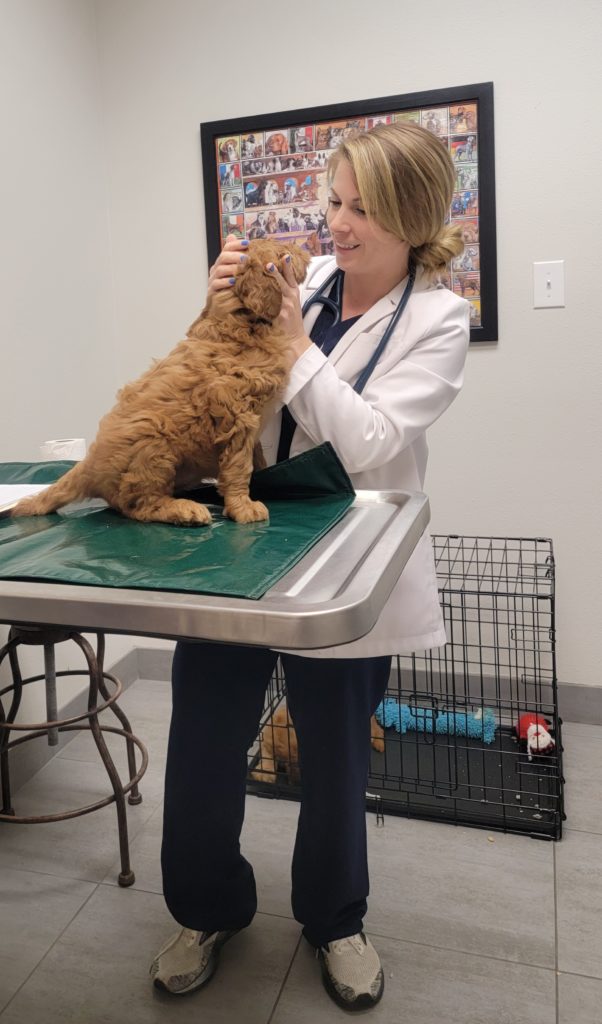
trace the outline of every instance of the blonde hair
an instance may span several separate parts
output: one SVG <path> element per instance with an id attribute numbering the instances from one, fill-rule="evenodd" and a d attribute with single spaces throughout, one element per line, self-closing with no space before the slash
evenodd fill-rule
<path id="1" fill-rule="evenodd" d="M 430 132 L 411 122 L 401 122 L 392 124 L 380 124 L 365 132 L 355 134 L 345 139 L 329 159 L 327 179 L 331 184 L 338 163 L 344 159 L 350 164 L 366 214 L 380 226 L 411 246 L 411 257 L 430 277 L 441 273 L 452 258 L 462 253 L 464 246 L 459 227 L 445 224 L 453 194 L 455 171 L 451 157 L 442 142 Z"/>

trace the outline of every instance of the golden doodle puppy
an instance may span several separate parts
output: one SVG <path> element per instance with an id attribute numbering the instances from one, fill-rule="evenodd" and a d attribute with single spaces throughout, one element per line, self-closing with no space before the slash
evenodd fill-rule
<path id="1" fill-rule="evenodd" d="M 295 279 L 302 283 L 310 257 L 297 246 L 263 239 L 250 242 L 247 261 L 242 265 L 231 288 L 217 291 L 182 340 L 166 358 L 156 362 L 142 377 L 120 390 L 115 407 L 100 422 L 98 434 L 86 458 L 40 495 L 20 501 L 11 512 L 13 516 L 50 514 L 71 501 L 98 496 L 124 515 L 135 520 L 191 525 L 210 524 L 212 515 L 204 504 L 172 496 L 178 488 L 192 487 L 206 477 L 217 478 L 217 489 L 223 497 L 225 514 L 240 524 L 269 518 L 264 504 L 249 498 L 249 482 L 253 466 L 265 465 L 257 439 L 268 408 L 285 384 L 288 373 L 288 342 L 282 330 L 273 324 L 281 308 L 282 294 L 274 275 L 265 269 L 270 261 L 282 270 L 284 257 L 290 255 Z"/>
<path id="2" fill-rule="evenodd" d="M 261 730 L 259 741 L 259 760 L 250 775 L 255 781 L 275 783 L 279 766 L 283 770 L 292 784 L 298 784 L 300 777 L 298 743 L 291 715 L 285 702 L 281 702 Z M 376 751 L 383 752 L 385 748 L 383 728 L 372 715 L 371 722 L 371 745 Z"/>

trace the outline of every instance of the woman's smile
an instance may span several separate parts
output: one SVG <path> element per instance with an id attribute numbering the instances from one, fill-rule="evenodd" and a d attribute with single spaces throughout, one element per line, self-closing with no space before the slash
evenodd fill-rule
<path id="1" fill-rule="evenodd" d="M 382 228 L 366 215 L 351 166 L 346 160 L 341 160 L 337 166 L 330 187 L 327 217 L 328 228 L 334 242 L 336 262 L 349 274 L 358 275 L 373 282 L 372 290 L 384 294 L 406 275 L 409 245 L 399 240 L 396 236 Z"/>
<path id="2" fill-rule="evenodd" d="M 344 243 L 334 239 L 337 250 L 344 252 L 352 251 L 358 248 L 360 244 L 352 243 Z"/>

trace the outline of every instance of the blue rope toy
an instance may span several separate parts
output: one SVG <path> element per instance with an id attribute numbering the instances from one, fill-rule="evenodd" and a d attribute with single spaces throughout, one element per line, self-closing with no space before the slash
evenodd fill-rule
<path id="1" fill-rule="evenodd" d="M 400 733 L 404 734 L 409 731 L 465 736 L 491 744 L 494 740 L 497 723 L 494 712 L 487 707 L 474 713 L 465 711 L 455 712 L 444 711 L 436 712 L 432 708 L 410 707 L 391 698 L 385 698 L 377 708 L 375 714 L 377 721 L 385 728 L 392 726 Z"/>

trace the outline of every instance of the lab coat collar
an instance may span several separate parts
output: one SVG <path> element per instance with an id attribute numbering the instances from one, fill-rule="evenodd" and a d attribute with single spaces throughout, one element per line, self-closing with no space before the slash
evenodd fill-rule
<path id="1" fill-rule="evenodd" d="M 329 357 L 331 362 L 337 363 L 357 337 L 361 334 L 371 330 L 379 321 L 389 317 L 394 313 L 408 283 L 407 276 L 355 322 L 343 336 Z M 316 291 L 334 270 L 336 266 L 335 260 L 328 260 L 324 265 L 320 267 L 312 277 L 310 286 L 304 296 L 303 300 Z M 309 334 L 322 308 L 321 304 L 316 303 L 308 312 L 304 321 L 306 330 Z M 424 290 L 429 287 L 429 283 L 419 266 L 417 269 L 414 292 Z"/>

